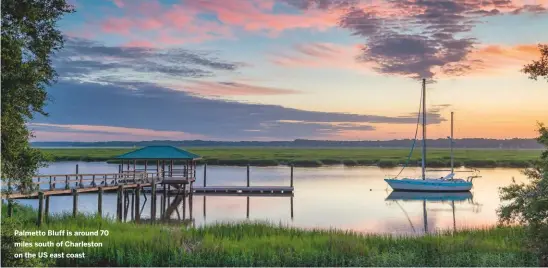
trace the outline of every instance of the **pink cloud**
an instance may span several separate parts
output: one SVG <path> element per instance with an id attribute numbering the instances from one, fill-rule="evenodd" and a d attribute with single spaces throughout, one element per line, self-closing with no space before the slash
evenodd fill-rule
<path id="1" fill-rule="evenodd" d="M 130 34 L 130 31 L 134 24 L 132 20 L 125 18 L 108 18 L 107 20 L 103 22 L 101 27 L 104 32 L 107 33 L 119 34 L 123 34 L 125 35 Z"/>
<path id="2" fill-rule="evenodd" d="M 356 60 L 356 56 L 362 47 L 361 45 L 343 45 L 328 43 L 310 43 L 306 44 L 300 44 L 294 45 L 295 52 L 293 53 L 281 55 L 272 55 L 270 58 L 271 62 L 280 66 L 294 68 L 327 68 L 344 69 L 367 73 L 371 72 L 374 65 L 370 63 L 361 63 Z"/>
<path id="3" fill-rule="evenodd" d="M 186 132 L 176 131 L 161 131 L 149 129 L 130 128 L 110 126 L 92 125 L 67 125 L 57 124 L 35 123 L 28 124 L 31 129 L 34 127 L 45 128 L 34 131 L 35 136 L 36 136 L 34 140 L 45 141 L 94 141 L 117 140 L 124 140 L 133 141 L 161 139 L 197 139 L 204 138 L 204 135 L 191 134 Z"/>
<path id="4" fill-rule="evenodd" d="M 123 8 L 125 5 L 124 1 L 122 0 L 112 0 L 114 4 L 115 5 L 119 8 Z"/>
<path id="5" fill-rule="evenodd" d="M 229 96 L 272 95 L 297 94 L 299 91 L 289 89 L 285 89 L 263 86 L 259 86 L 237 82 L 219 82 L 199 81 L 195 81 L 190 84 L 182 86 L 178 85 L 167 86 L 173 89 L 189 92 L 193 94 L 205 96 Z"/>
<path id="6" fill-rule="evenodd" d="M 155 44 L 151 42 L 142 40 L 137 40 L 139 41 L 131 41 L 123 45 L 126 47 L 147 47 L 151 48 L 155 46 Z"/>
<path id="7" fill-rule="evenodd" d="M 514 75 L 520 75 L 520 71 L 524 65 L 536 59 L 540 58 L 540 53 L 537 44 L 523 44 L 521 45 L 512 46 L 496 45 L 484 45 L 473 51 L 469 54 L 465 63 L 470 65 L 472 71 L 466 76 L 482 76 L 499 75 L 507 73 Z M 440 77 L 444 77 L 442 74 Z M 435 70 L 436 72 L 440 70 Z"/>

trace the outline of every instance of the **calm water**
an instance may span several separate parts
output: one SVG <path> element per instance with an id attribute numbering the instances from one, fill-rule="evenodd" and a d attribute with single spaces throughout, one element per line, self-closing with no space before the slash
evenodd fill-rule
<path id="1" fill-rule="evenodd" d="M 249 200 L 249 220 L 263 220 L 307 228 L 334 228 L 373 233 L 387 233 L 402 234 L 423 233 L 425 228 L 423 198 L 419 193 L 408 196 L 394 196 L 383 180 L 384 176 L 397 174 L 400 169 L 382 169 L 375 167 L 354 167 L 333 166 L 317 168 L 295 168 L 294 175 L 295 197 L 273 197 L 251 196 Z M 430 197 L 426 202 L 426 221 L 428 231 L 444 229 L 479 227 L 493 225 L 497 222 L 496 210 L 500 203 L 498 196 L 498 189 L 511 183 L 513 176 L 518 182 L 527 180 L 518 169 L 497 168 L 481 170 L 482 178 L 475 179 L 471 197 L 461 194 L 435 201 L 440 197 Z M 247 219 L 247 196 L 206 196 L 194 195 L 191 205 L 188 201 L 179 205 L 178 211 L 172 214 L 171 219 L 189 218 L 191 212 L 193 221 L 196 226 L 222 221 L 239 221 Z M 75 164 L 79 164 L 79 173 L 115 173 L 119 170 L 116 164 L 76 162 L 60 162 L 41 169 L 40 174 L 54 174 L 75 173 Z M 246 185 L 246 167 L 235 167 L 209 166 L 207 172 L 207 185 Z M 289 167 L 251 167 L 251 185 L 289 185 Z M 52 196 L 49 210 L 53 213 L 72 211 L 72 196 Z M 97 208 L 97 194 L 81 194 L 79 200 L 79 211 L 95 213 Z M 103 211 L 104 215 L 113 216 L 116 211 L 116 193 L 105 193 Z M 407 168 L 402 175 L 420 175 L 420 168 Z M 150 198 L 143 208 L 142 218 L 150 217 Z M 203 185 L 203 167 L 198 169 L 196 185 Z M 37 200 L 22 200 L 19 202 L 37 207 Z M 293 218 L 290 210 L 293 202 Z M 439 172 L 441 177 L 446 172 Z"/>

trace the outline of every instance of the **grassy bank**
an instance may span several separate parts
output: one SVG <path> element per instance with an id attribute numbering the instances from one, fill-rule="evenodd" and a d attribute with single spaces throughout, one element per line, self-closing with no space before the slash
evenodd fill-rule
<path id="1" fill-rule="evenodd" d="M 204 157 L 203 162 L 214 165 L 245 165 L 250 164 L 256 166 L 273 166 L 281 164 L 293 164 L 297 166 L 307 166 L 312 167 L 326 165 L 342 164 L 350 166 L 363 165 L 377 165 L 381 167 L 393 167 L 405 163 L 410 149 L 351 148 L 319 149 L 287 148 L 241 148 L 186 148 L 192 152 Z M 526 167 L 533 160 L 538 159 L 541 150 L 500 150 L 478 149 L 460 149 L 455 151 L 455 165 L 473 167 Z M 54 161 L 107 161 L 116 156 L 132 150 L 133 149 L 93 148 L 77 149 L 42 149 Z M 443 149 L 429 149 L 427 157 L 427 165 L 431 167 L 445 167 L 450 165 L 450 157 L 449 150 Z M 412 156 L 409 165 L 417 167 L 420 163 L 420 150 L 416 150 Z"/>
<path id="2" fill-rule="evenodd" d="M 537 258 L 524 247 L 524 230 L 518 227 L 508 228 L 498 228 L 414 237 L 395 237 L 376 235 L 362 235 L 350 232 L 336 231 L 304 230 L 259 223 L 219 224 L 207 227 L 186 229 L 180 226 L 152 225 L 140 225 L 132 223 L 120 223 L 82 215 L 74 219 L 66 215 L 51 217 L 48 223 L 39 228 L 35 226 L 33 214 L 27 208 L 16 210 L 16 221 L 8 221 L 3 214 L 2 221 L 2 241 L 8 241 L 7 233 L 14 229 L 30 231 L 38 229 L 46 231 L 53 230 L 87 231 L 108 230 L 109 236 L 87 237 L 25 237 L 23 241 L 34 242 L 81 241 L 102 243 L 102 247 L 72 248 L 67 247 L 25 248 L 30 252 L 45 251 L 51 253 L 60 252 L 85 253 L 85 259 L 57 259 L 39 260 L 42 265 L 57 266 L 533 266 L 538 265 Z"/>

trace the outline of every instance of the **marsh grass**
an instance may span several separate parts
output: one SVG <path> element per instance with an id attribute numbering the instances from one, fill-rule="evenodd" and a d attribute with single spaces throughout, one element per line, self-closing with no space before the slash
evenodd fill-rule
<path id="1" fill-rule="evenodd" d="M 186 148 L 186 149 L 203 157 L 202 163 L 206 162 L 212 165 L 228 165 L 241 166 L 249 164 L 255 166 L 273 166 L 281 164 L 293 164 L 298 166 L 309 167 L 346 163 L 361 165 L 375 165 L 383 167 L 393 167 L 405 163 L 410 149 L 349 148 L 317 148 L 313 149 L 303 148 L 282 148 L 242 147 L 228 148 L 224 147 L 214 148 L 207 148 Z M 506 150 L 484 149 L 456 149 L 455 154 L 455 166 L 465 165 L 471 167 L 525 167 L 540 156 L 540 150 Z M 80 148 L 76 149 L 41 149 L 54 161 L 111 161 L 115 163 L 112 159 L 116 156 L 132 150 L 133 149 L 105 148 Z M 431 167 L 445 167 L 450 165 L 449 150 L 432 148 L 428 151 L 427 160 L 427 165 Z M 410 167 L 420 165 L 420 152 L 415 151 L 409 162 Z"/>
<path id="2" fill-rule="evenodd" d="M 329 230 L 305 230 L 262 222 L 220 223 L 197 228 L 157 224 L 151 225 L 118 222 L 89 215 L 78 215 L 75 219 L 69 215 L 57 215 L 50 217 L 48 223 L 39 228 L 34 224 L 33 211 L 27 208 L 23 208 L 28 212 L 16 214 L 16 218 L 22 229 L 61 230 L 84 231 L 109 230 L 109 236 L 91 237 L 28 237 L 24 239 L 29 242 L 62 241 L 69 240 L 74 241 L 101 242 L 104 246 L 93 248 L 29 248 L 34 251 L 86 253 L 86 259 L 57 259 L 54 265 L 59 266 L 269 266 L 533 266 L 538 265 L 536 257 L 523 246 L 524 230 L 518 227 L 496 228 L 460 231 L 455 233 L 447 232 L 414 237 L 409 236 L 365 235 L 349 231 Z"/>

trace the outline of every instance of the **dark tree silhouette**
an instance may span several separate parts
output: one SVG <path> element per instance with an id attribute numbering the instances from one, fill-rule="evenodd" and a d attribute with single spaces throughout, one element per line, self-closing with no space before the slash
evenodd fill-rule
<path id="1" fill-rule="evenodd" d="M 528 74 L 531 79 L 537 80 L 538 77 L 544 77 L 547 81 L 548 83 L 548 45 L 539 44 L 539 48 L 541 53 L 541 57 L 540 60 L 536 60 L 529 64 L 525 65 L 523 69 L 522 70 L 524 73 Z"/>

